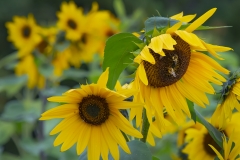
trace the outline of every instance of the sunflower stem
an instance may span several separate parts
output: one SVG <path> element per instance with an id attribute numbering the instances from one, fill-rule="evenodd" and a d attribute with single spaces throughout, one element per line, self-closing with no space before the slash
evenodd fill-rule
<path id="1" fill-rule="evenodd" d="M 39 121 L 38 130 L 38 141 L 41 142 L 45 140 L 44 131 L 44 121 Z M 41 113 L 44 113 L 46 109 L 47 101 L 47 97 L 42 94 L 42 91 L 40 94 L 40 98 L 42 102 L 42 106 L 41 110 L 42 109 Z M 39 154 L 40 160 L 47 160 L 47 156 L 45 152 L 43 151 L 45 150 L 41 150 Z"/>
<path id="2" fill-rule="evenodd" d="M 145 143 L 146 143 L 146 139 L 147 139 L 148 132 L 150 125 L 147 117 L 146 110 L 144 107 L 143 112 L 143 119 L 142 130 L 141 134 L 142 132 L 143 138 L 140 140 Z"/>

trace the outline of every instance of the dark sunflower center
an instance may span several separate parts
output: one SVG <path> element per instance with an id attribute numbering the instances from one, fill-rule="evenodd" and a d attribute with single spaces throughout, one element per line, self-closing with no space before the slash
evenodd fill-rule
<path id="1" fill-rule="evenodd" d="M 71 19 L 70 18 L 67 22 L 67 24 L 71 29 L 75 30 L 77 27 L 77 26 L 76 22 Z"/>
<path id="2" fill-rule="evenodd" d="M 107 100 L 98 96 L 93 95 L 89 95 L 89 96 L 83 98 L 80 104 L 79 105 L 79 114 L 82 119 L 87 123 L 91 124 L 92 125 L 99 125 L 105 122 L 108 118 L 110 114 L 109 109 L 109 107 L 106 101 Z"/>
<path id="3" fill-rule="evenodd" d="M 210 143 L 216 150 L 220 151 L 221 149 L 218 145 L 210 135 L 209 133 L 205 134 L 204 137 L 203 144 L 205 152 L 209 154 L 209 155 L 216 156 L 216 154 L 209 145 Z"/>
<path id="4" fill-rule="evenodd" d="M 22 30 L 22 36 L 25 38 L 29 38 L 29 37 L 31 33 L 31 28 L 27 25 L 23 27 Z"/>
<path id="5" fill-rule="evenodd" d="M 109 30 L 106 32 L 106 36 L 109 37 L 110 37 L 116 33 L 112 30 Z"/>
<path id="6" fill-rule="evenodd" d="M 172 36 L 172 37 L 177 43 L 178 44 L 174 45 L 174 50 L 167 50 L 163 49 L 164 52 L 166 56 L 162 56 L 156 53 L 152 50 L 150 48 L 150 53 L 152 54 L 154 58 L 156 63 L 152 64 L 146 61 L 143 61 L 144 66 L 147 76 L 150 87 L 151 86 L 156 88 L 161 87 L 168 86 L 180 80 L 187 70 L 190 60 L 191 53 L 189 44 L 184 41 L 178 36 Z"/>
<path id="7" fill-rule="evenodd" d="M 88 34 L 84 33 L 81 38 L 81 40 L 80 38 L 81 43 L 86 44 L 87 42 L 87 35 Z"/>
<path id="8" fill-rule="evenodd" d="M 47 41 L 43 40 L 37 45 L 36 49 L 37 48 L 40 53 L 44 53 L 45 50 L 48 45 Z"/>

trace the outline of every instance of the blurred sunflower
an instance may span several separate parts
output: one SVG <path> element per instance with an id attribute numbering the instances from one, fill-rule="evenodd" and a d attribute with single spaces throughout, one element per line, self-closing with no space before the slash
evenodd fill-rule
<path id="1" fill-rule="evenodd" d="M 48 98 L 49 101 L 56 102 L 67 103 L 47 111 L 41 115 L 40 120 L 45 120 L 57 118 L 65 118 L 50 132 L 51 136 L 60 132 L 54 142 L 54 147 L 62 144 L 61 151 L 65 151 L 77 143 L 77 154 L 81 154 L 87 146 L 88 150 L 88 159 L 95 160 L 99 159 L 100 155 L 104 160 L 108 160 L 108 154 L 109 150 L 114 159 L 119 159 L 118 143 L 125 152 L 130 153 L 130 151 L 122 134 L 121 131 L 127 134 L 140 138 L 142 138 L 141 133 L 134 129 L 120 112 L 119 109 L 126 109 L 134 107 L 138 107 L 143 104 L 138 103 L 123 101 L 132 95 L 136 91 L 128 90 L 118 92 L 118 91 L 115 92 L 105 88 L 108 80 L 108 68 L 100 77 L 97 84 L 81 85 L 81 88 L 69 90 L 61 96 L 57 96 Z"/>
<path id="2" fill-rule="evenodd" d="M 223 151 L 224 149 L 223 157 L 221 154 L 216 148 L 211 145 L 209 145 L 213 150 L 216 154 L 219 159 L 220 160 L 240 160 L 239 156 L 237 159 L 236 157 L 240 155 L 240 141 L 239 141 L 236 143 L 235 144 L 233 148 L 232 149 L 233 141 L 233 136 L 230 135 L 228 141 L 225 135 L 223 137 Z"/>
<path id="3" fill-rule="evenodd" d="M 81 8 L 78 8 L 74 2 L 72 1 L 68 2 L 70 3 L 64 2 L 62 3 L 61 7 L 61 11 L 57 13 L 58 20 L 57 25 L 60 29 L 66 32 L 66 38 L 73 41 L 79 40 L 82 36 L 82 34 L 85 28 L 85 17 Z"/>
<path id="4" fill-rule="evenodd" d="M 178 30 L 184 22 L 181 21 L 166 29 L 166 33 L 159 32 L 159 35 L 152 38 L 150 44 L 144 46 L 140 53 L 135 59 L 134 61 L 140 65 L 137 68 L 134 82 L 136 87 L 140 90 L 141 95 L 139 99 L 146 103 L 146 109 L 149 113 L 148 120 L 152 121 L 151 115 L 159 117 L 160 121 L 164 119 L 163 110 L 166 109 L 167 113 L 172 117 L 174 121 L 178 123 L 185 119 L 185 114 L 190 117 L 190 114 L 186 100 L 186 98 L 202 107 L 209 103 L 208 99 L 205 93 L 213 94 L 216 92 L 209 82 L 219 85 L 226 81 L 224 77 L 219 74 L 218 71 L 228 75 L 229 71 L 224 68 L 211 58 L 205 54 L 204 54 L 199 51 L 208 51 L 215 57 L 220 58 L 216 52 L 217 51 L 221 52 L 231 50 L 231 48 L 209 44 L 205 42 L 192 32 L 204 23 L 216 10 L 215 8 L 208 11 L 192 23 L 186 28 L 182 30 Z M 165 127 L 165 125 L 161 125 L 161 127 Z"/>
<path id="5" fill-rule="evenodd" d="M 17 65 L 15 69 L 16 74 L 20 76 L 26 74 L 28 77 L 28 84 L 27 84 L 29 88 L 32 88 L 36 86 L 39 88 L 43 88 L 45 84 L 45 79 L 39 72 L 37 68 L 35 63 L 34 58 L 31 54 L 29 54 L 20 59 L 18 64 Z"/>
<path id="6" fill-rule="evenodd" d="M 209 145 L 210 145 L 219 151 L 221 149 L 210 135 L 207 130 L 203 125 L 200 130 L 198 129 L 191 128 L 185 131 L 186 135 L 187 133 L 186 139 L 189 143 L 186 146 L 182 151 L 184 153 L 188 155 L 188 159 L 191 160 L 202 160 L 203 158 L 206 160 L 213 160 L 217 155 L 212 149 Z M 240 118 L 240 113 L 234 113 L 232 117 L 233 121 L 228 121 L 227 124 L 226 128 L 223 130 L 219 130 L 226 135 L 228 138 L 230 135 L 234 143 L 239 142 L 240 126 L 239 122 Z M 218 126 L 214 126 L 214 127 L 218 129 Z"/>
<path id="7" fill-rule="evenodd" d="M 226 126 L 226 120 L 231 120 L 232 115 L 232 111 L 233 111 L 235 107 L 239 112 L 240 110 L 240 75 L 238 72 L 231 77 L 229 79 L 223 86 L 221 98 L 221 104 L 218 104 L 218 105 L 214 114 L 212 117 L 212 123 L 219 123 L 220 121 L 219 127 L 220 129 L 224 129 Z"/>
<path id="8" fill-rule="evenodd" d="M 105 45 L 105 41 L 111 36 L 119 32 L 120 31 L 119 27 L 120 25 L 120 21 L 111 14 L 111 12 L 104 10 L 98 10 L 98 5 L 95 1 L 92 5 L 92 9 L 91 10 L 86 16 L 86 26 L 88 26 L 86 29 L 86 33 L 89 34 L 94 34 L 96 40 L 97 38 L 100 44 L 100 45 L 98 48 L 98 54 L 99 52 L 102 57 L 103 55 Z"/>
<path id="9" fill-rule="evenodd" d="M 25 56 L 26 54 L 30 54 L 38 43 L 40 42 L 41 38 L 39 34 L 39 28 L 36 23 L 34 18 L 33 15 L 29 14 L 27 18 L 25 17 L 14 16 L 13 18 L 13 22 L 7 22 L 6 24 L 6 28 L 7 26 L 9 37 L 8 35 L 8 40 L 12 42 L 13 42 L 14 46 L 20 51 L 18 53 L 19 57 Z"/>

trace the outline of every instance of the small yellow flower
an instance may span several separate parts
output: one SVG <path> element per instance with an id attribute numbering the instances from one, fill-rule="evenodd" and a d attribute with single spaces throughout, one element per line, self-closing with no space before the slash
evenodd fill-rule
<path id="1" fill-rule="evenodd" d="M 28 84 L 27 84 L 29 88 L 32 88 L 36 86 L 41 89 L 42 88 L 44 87 L 45 83 L 45 79 L 39 72 L 37 68 L 35 63 L 34 58 L 31 54 L 29 54 L 20 59 L 18 64 L 17 65 L 15 69 L 16 74 L 20 76 L 26 74 L 28 77 Z"/>
<path id="2" fill-rule="evenodd" d="M 84 31 L 85 27 L 85 17 L 81 8 L 78 8 L 74 2 L 72 1 L 68 2 L 70 3 L 64 2 L 62 3 L 61 7 L 61 11 L 57 13 L 57 16 L 59 19 L 57 23 L 57 26 L 61 29 L 66 32 L 66 37 L 67 39 L 75 41 L 81 39 L 83 31 Z"/>
<path id="3" fill-rule="evenodd" d="M 21 17 L 17 16 L 13 17 L 13 22 L 7 22 L 6 25 L 9 34 L 8 39 L 8 40 L 12 42 L 19 51 L 18 53 L 19 57 L 21 57 L 27 54 L 30 54 L 38 43 L 40 42 L 41 38 L 41 37 L 39 34 L 39 28 L 36 23 L 34 18 L 33 15 L 29 14 L 27 18 L 25 17 Z"/>
<path id="4" fill-rule="evenodd" d="M 106 84 L 108 80 L 108 68 L 100 77 L 97 84 L 81 85 L 81 88 L 76 89 L 72 89 L 66 92 L 61 96 L 56 96 L 48 98 L 49 101 L 67 103 L 49 110 L 42 114 L 40 120 L 45 120 L 59 118 L 64 118 L 50 133 L 52 135 L 59 133 L 54 142 L 54 147 L 62 144 L 61 151 L 67 150 L 77 142 L 77 154 L 81 154 L 87 147 L 88 151 L 88 159 L 93 160 L 98 160 L 101 156 L 104 160 L 108 159 L 109 150 L 114 159 L 119 159 L 119 155 L 118 144 L 126 153 L 131 153 L 123 136 L 121 131 L 125 133 L 138 138 L 142 138 L 141 133 L 132 127 L 127 119 L 120 113 L 119 109 L 127 109 L 141 106 L 141 103 L 138 103 L 123 101 L 137 91 L 129 89 L 127 90 L 112 91 L 106 88 Z"/>

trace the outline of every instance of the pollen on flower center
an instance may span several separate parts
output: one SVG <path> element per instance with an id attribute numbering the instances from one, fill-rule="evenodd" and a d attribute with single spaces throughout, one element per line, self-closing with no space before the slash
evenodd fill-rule
<path id="1" fill-rule="evenodd" d="M 77 27 L 76 21 L 75 23 L 72 19 L 70 19 L 67 21 L 67 25 L 72 29 L 75 30 Z"/>
<path id="2" fill-rule="evenodd" d="M 166 56 L 162 56 L 156 53 L 152 50 L 150 48 L 150 53 L 152 54 L 154 58 L 156 63 L 152 64 L 146 61 L 143 61 L 144 66 L 148 80 L 150 86 L 157 88 L 160 87 L 168 86 L 180 80 L 187 70 L 190 60 L 191 53 L 189 44 L 184 41 L 178 36 L 173 36 L 172 38 L 178 43 L 174 46 L 174 50 L 167 50 L 163 49 L 164 52 Z"/>
<path id="3" fill-rule="evenodd" d="M 219 151 L 221 150 L 220 146 L 218 146 L 218 145 L 210 135 L 209 133 L 208 133 L 204 135 L 203 145 L 204 149 L 209 155 L 216 156 L 216 154 L 211 148 L 209 145 L 210 144 L 216 149 Z"/>
<path id="4" fill-rule="evenodd" d="M 22 30 L 22 35 L 24 38 L 28 38 L 30 36 L 31 32 L 31 28 L 27 25 L 23 27 Z"/>
<path id="5" fill-rule="evenodd" d="M 90 95 L 88 96 L 83 98 L 80 104 L 79 105 L 79 114 L 82 119 L 87 123 L 91 124 L 92 125 L 99 125 L 105 122 L 108 118 L 110 114 L 109 111 L 109 107 L 105 99 L 95 95 Z"/>

